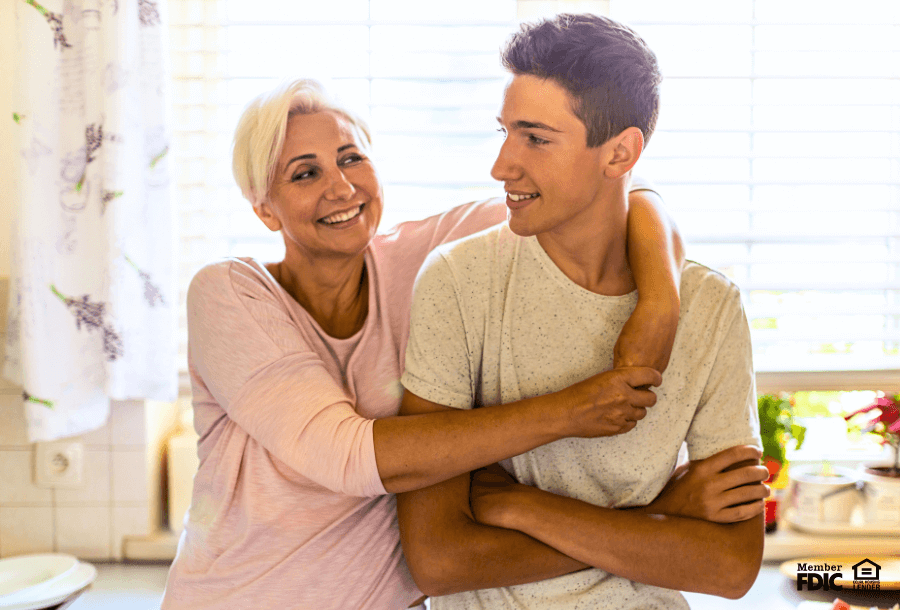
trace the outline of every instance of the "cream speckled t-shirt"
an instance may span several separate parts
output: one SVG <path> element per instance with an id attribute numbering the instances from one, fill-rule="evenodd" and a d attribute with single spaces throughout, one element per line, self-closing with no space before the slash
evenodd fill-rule
<path id="1" fill-rule="evenodd" d="M 614 344 L 637 299 L 636 291 L 623 296 L 605 296 L 587 291 L 567 278 L 533 237 L 519 238 L 505 224 L 437 249 L 429 256 L 416 282 L 403 385 L 414 394 L 438 404 L 461 408 L 501 404 L 557 391 L 612 367 Z M 628 434 L 596 439 L 569 438 L 554 442 L 502 463 L 520 482 L 605 507 L 644 506 L 656 497 L 672 473 L 682 441 L 686 441 L 690 459 L 701 459 L 738 444 L 759 444 L 755 391 L 749 331 L 738 288 L 723 276 L 697 263 L 689 263 L 682 274 L 681 315 L 670 364 L 656 393 L 659 401 Z M 570 609 L 646 610 L 688 608 L 679 592 L 626 580 L 596 568 L 531 584 L 463 593 L 432 599 L 433 610 Z"/>

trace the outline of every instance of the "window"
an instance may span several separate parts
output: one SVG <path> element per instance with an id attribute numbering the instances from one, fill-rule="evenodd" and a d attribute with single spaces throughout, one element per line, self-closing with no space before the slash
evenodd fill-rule
<path id="1" fill-rule="evenodd" d="M 658 128 L 637 171 L 657 182 L 688 240 L 690 257 L 722 271 L 741 286 L 752 329 L 760 391 L 808 389 L 900 389 L 900 47 L 900 4 L 871 0 L 857 2 L 756 0 L 609 0 L 611 15 L 633 25 L 657 52 L 664 73 L 663 106 Z M 516 22 L 517 0 L 410 2 L 391 0 L 337 0 L 328 3 L 269 0 L 170 0 L 175 93 L 176 163 L 181 230 L 182 287 L 202 264 L 217 256 L 246 255 L 275 260 L 283 250 L 279 238 L 267 232 L 237 191 L 230 174 L 230 140 L 237 117 L 245 103 L 286 75 L 327 77 L 329 88 L 367 116 L 375 132 L 375 151 L 386 194 L 385 228 L 402 219 L 422 217 L 463 201 L 500 194 L 488 173 L 500 143 L 493 124 L 505 79 L 497 51 Z"/>
<path id="2" fill-rule="evenodd" d="M 638 170 L 656 181 L 687 239 L 689 257 L 722 271 L 741 286 L 753 334 L 754 358 L 762 389 L 885 389 L 884 384 L 898 385 L 900 362 L 900 105 L 900 9 L 896 3 L 866 0 L 851 4 L 829 1 L 735 0 L 721 3 L 710 0 L 611 0 L 611 15 L 634 26 L 657 53 L 665 77 L 659 125 Z M 877 373 L 837 373 L 833 372 L 887 370 Z"/>
<path id="3" fill-rule="evenodd" d="M 888 454 L 887 447 L 881 447 L 881 438 L 874 434 L 862 432 L 858 426 L 848 426 L 844 417 L 874 403 L 879 396 L 875 391 L 826 392 L 804 391 L 792 395 L 794 421 L 806 428 L 805 438 L 799 451 L 792 451 L 789 446 L 788 456 L 790 460 L 820 461 L 827 460 L 845 465 L 851 465 L 860 462 L 873 462 Z"/>

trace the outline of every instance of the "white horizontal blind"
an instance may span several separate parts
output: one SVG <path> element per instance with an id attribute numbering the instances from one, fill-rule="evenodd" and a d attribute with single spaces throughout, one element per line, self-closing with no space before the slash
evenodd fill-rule
<path id="1" fill-rule="evenodd" d="M 170 0 L 172 49 L 175 98 L 175 152 L 182 240 L 181 261 L 182 310 L 188 281 L 201 266 L 222 256 L 247 256 L 276 261 L 283 253 L 282 239 L 264 228 L 234 185 L 230 170 L 231 139 L 239 114 L 248 101 L 285 78 L 312 77 L 325 81 L 330 91 L 368 120 L 374 132 L 374 159 L 386 192 L 382 229 L 404 220 L 423 218 L 457 204 L 503 193 L 488 173 L 500 145 L 495 121 L 506 76 L 499 62 L 499 48 L 516 24 L 516 0 L 456 0 L 449 2 L 378 0 Z"/>
<path id="2" fill-rule="evenodd" d="M 687 239 L 689 257 L 720 270 L 740 285 L 752 327 L 755 363 L 758 371 L 812 371 L 900 369 L 900 100 L 900 3 L 877 0 L 840 1 L 806 0 L 612 0 L 611 15 L 634 26 L 656 52 L 664 75 L 661 120 L 637 171 L 656 180 Z"/>

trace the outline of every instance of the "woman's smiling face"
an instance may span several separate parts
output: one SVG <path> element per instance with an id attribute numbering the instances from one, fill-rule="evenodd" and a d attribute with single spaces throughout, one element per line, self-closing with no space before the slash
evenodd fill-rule
<path id="1" fill-rule="evenodd" d="M 354 256 L 362 253 L 376 233 L 382 214 L 382 188 L 360 133 L 340 114 L 329 111 L 289 117 L 283 148 L 276 167 L 275 175 L 268 199 L 256 208 L 257 214 L 270 229 L 282 231 L 289 259 L 293 253 L 306 257 L 331 256 Z"/>

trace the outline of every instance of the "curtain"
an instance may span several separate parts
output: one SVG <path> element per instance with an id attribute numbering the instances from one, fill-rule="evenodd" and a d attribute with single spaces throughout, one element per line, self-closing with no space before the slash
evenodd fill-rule
<path id="1" fill-rule="evenodd" d="M 176 305 L 173 210 L 170 193 L 165 11 L 164 0 L 15 0 L 20 62 L 13 118 L 21 152 L 20 193 L 14 229 L 5 376 L 22 387 L 30 441 L 51 440 L 100 428 L 107 419 L 111 399 L 176 399 Z"/>

